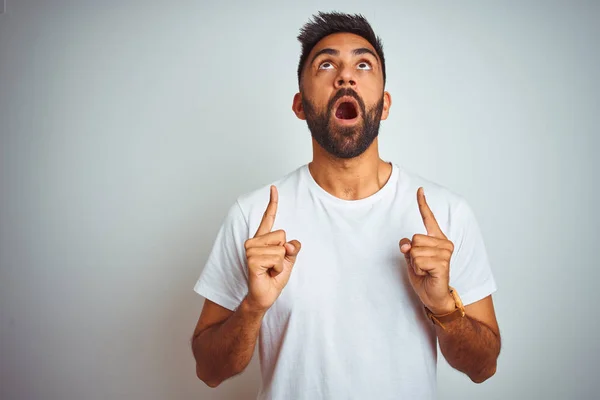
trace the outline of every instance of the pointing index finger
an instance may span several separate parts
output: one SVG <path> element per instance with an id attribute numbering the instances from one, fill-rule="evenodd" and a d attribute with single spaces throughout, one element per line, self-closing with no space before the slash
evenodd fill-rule
<path id="1" fill-rule="evenodd" d="M 274 223 L 277 211 L 278 203 L 278 193 L 276 187 L 272 185 L 270 188 L 270 199 L 267 207 L 260 224 L 254 237 L 260 236 L 268 233 L 272 230 Z"/>
<path id="2" fill-rule="evenodd" d="M 425 227 L 427 231 L 427 235 L 435 237 L 445 238 L 445 236 L 441 230 L 437 221 L 426 200 L 424 193 L 424 189 L 420 187 L 417 192 L 417 200 L 419 208 Z"/>

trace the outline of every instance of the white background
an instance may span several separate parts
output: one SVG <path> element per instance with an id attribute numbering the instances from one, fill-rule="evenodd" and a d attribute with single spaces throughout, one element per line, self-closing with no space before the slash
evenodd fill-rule
<path id="1" fill-rule="evenodd" d="M 380 147 L 383 158 L 400 164 L 463 195 L 472 206 L 481 226 L 499 288 L 494 298 L 504 342 L 496 376 L 479 386 L 440 360 L 439 381 L 441 399 L 590 399 L 597 389 L 599 283 L 598 260 L 598 202 L 600 83 L 600 2 L 573 1 L 457 1 L 453 2 L 351 1 L 240 2 L 8 0 L 6 13 L 0 16 L 0 364 L 0 399 L 249 399 L 255 396 L 260 380 L 256 357 L 245 373 L 212 390 L 197 379 L 189 341 L 202 306 L 202 298 L 192 291 L 227 209 L 238 195 L 270 182 L 311 159 L 310 137 L 305 123 L 296 119 L 291 110 L 300 46 L 296 39 L 300 27 L 317 10 L 364 13 L 383 40 L 393 104 L 389 120 L 382 124 Z"/>

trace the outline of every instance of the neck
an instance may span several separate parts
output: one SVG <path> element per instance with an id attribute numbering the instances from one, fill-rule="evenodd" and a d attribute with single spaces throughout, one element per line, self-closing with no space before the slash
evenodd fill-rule
<path id="1" fill-rule="evenodd" d="M 359 200 L 370 196 L 379 191 L 389 179 L 392 171 L 392 165 L 379 158 L 377 138 L 364 153 L 357 157 L 350 159 L 341 159 L 333 157 L 322 149 L 313 139 L 313 160 L 309 165 L 310 173 L 319 186 L 334 196 L 346 200 Z"/>

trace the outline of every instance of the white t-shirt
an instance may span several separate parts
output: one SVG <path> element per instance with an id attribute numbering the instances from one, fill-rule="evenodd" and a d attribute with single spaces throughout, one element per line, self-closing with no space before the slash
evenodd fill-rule
<path id="1" fill-rule="evenodd" d="M 350 399 L 430 399 L 436 397 L 436 373 L 437 351 L 434 325 L 426 318 L 423 306 L 409 283 L 404 256 L 398 248 L 400 239 L 426 233 L 416 200 L 417 188 L 423 185 L 427 201 L 442 230 L 455 246 L 450 266 L 450 285 L 456 289 L 465 306 L 496 292 L 496 286 L 477 222 L 468 204 L 460 196 L 393 163 L 391 176 L 383 188 L 368 198 L 352 201 L 342 200 L 328 193 L 314 181 L 306 164 L 274 183 L 279 193 L 278 210 L 273 230 L 284 229 L 288 240 L 297 239 L 303 244 L 287 285 L 264 317 L 259 336 L 259 352 L 262 382 L 258 398 L 283 400 Z M 230 209 L 218 234 L 210 256 L 194 288 L 197 293 L 230 310 L 237 308 L 249 290 L 244 242 L 255 234 L 269 200 L 269 185 L 240 197 Z"/>

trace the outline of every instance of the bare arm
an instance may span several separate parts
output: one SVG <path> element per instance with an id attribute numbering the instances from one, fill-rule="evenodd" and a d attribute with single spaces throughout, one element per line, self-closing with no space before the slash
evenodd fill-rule
<path id="1" fill-rule="evenodd" d="M 496 362 L 500 352 L 501 344 L 500 336 L 493 308 L 491 297 L 488 297 L 465 307 L 466 315 L 465 317 L 444 324 L 445 330 L 436 324 L 436 329 L 441 351 L 445 358 L 452 367 L 468 375 L 473 382 L 480 383 L 486 380 L 496 372 Z"/>
<path id="2" fill-rule="evenodd" d="M 229 317 L 218 323 L 202 328 L 200 320 L 192 341 L 192 348 L 196 363 L 197 376 L 210 387 L 216 387 L 225 380 L 242 372 L 247 367 L 252 357 L 265 311 L 257 311 L 249 305 L 245 298 L 236 311 L 231 313 Z"/>
<path id="3" fill-rule="evenodd" d="M 192 348 L 196 362 L 197 376 L 211 387 L 215 387 L 225 380 L 243 371 L 251 360 L 264 315 L 279 296 L 289 279 L 302 243 L 296 240 L 287 241 L 285 230 L 272 231 L 278 204 L 278 193 L 276 187 L 271 185 L 269 203 L 256 233 L 253 238 L 247 240 L 244 244 L 248 269 L 248 293 L 237 309 L 233 312 L 207 299 L 192 339 Z"/>
<path id="4" fill-rule="evenodd" d="M 410 283 L 423 304 L 436 315 L 443 315 L 457 308 L 450 291 L 449 280 L 450 261 L 454 250 L 454 243 L 450 241 L 441 229 L 425 198 L 424 190 L 421 186 L 417 191 L 417 203 L 428 235 L 415 234 L 412 239 L 404 238 L 400 241 L 400 251 L 404 254 Z M 450 365 L 456 369 L 467 374 L 475 383 L 482 383 L 496 372 L 496 361 L 500 351 L 500 335 L 494 311 L 491 295 L 465 307 L 466 316 L 444 324 L 444 328 L 436 325 L 436 332 L 442 353 Z"/>

